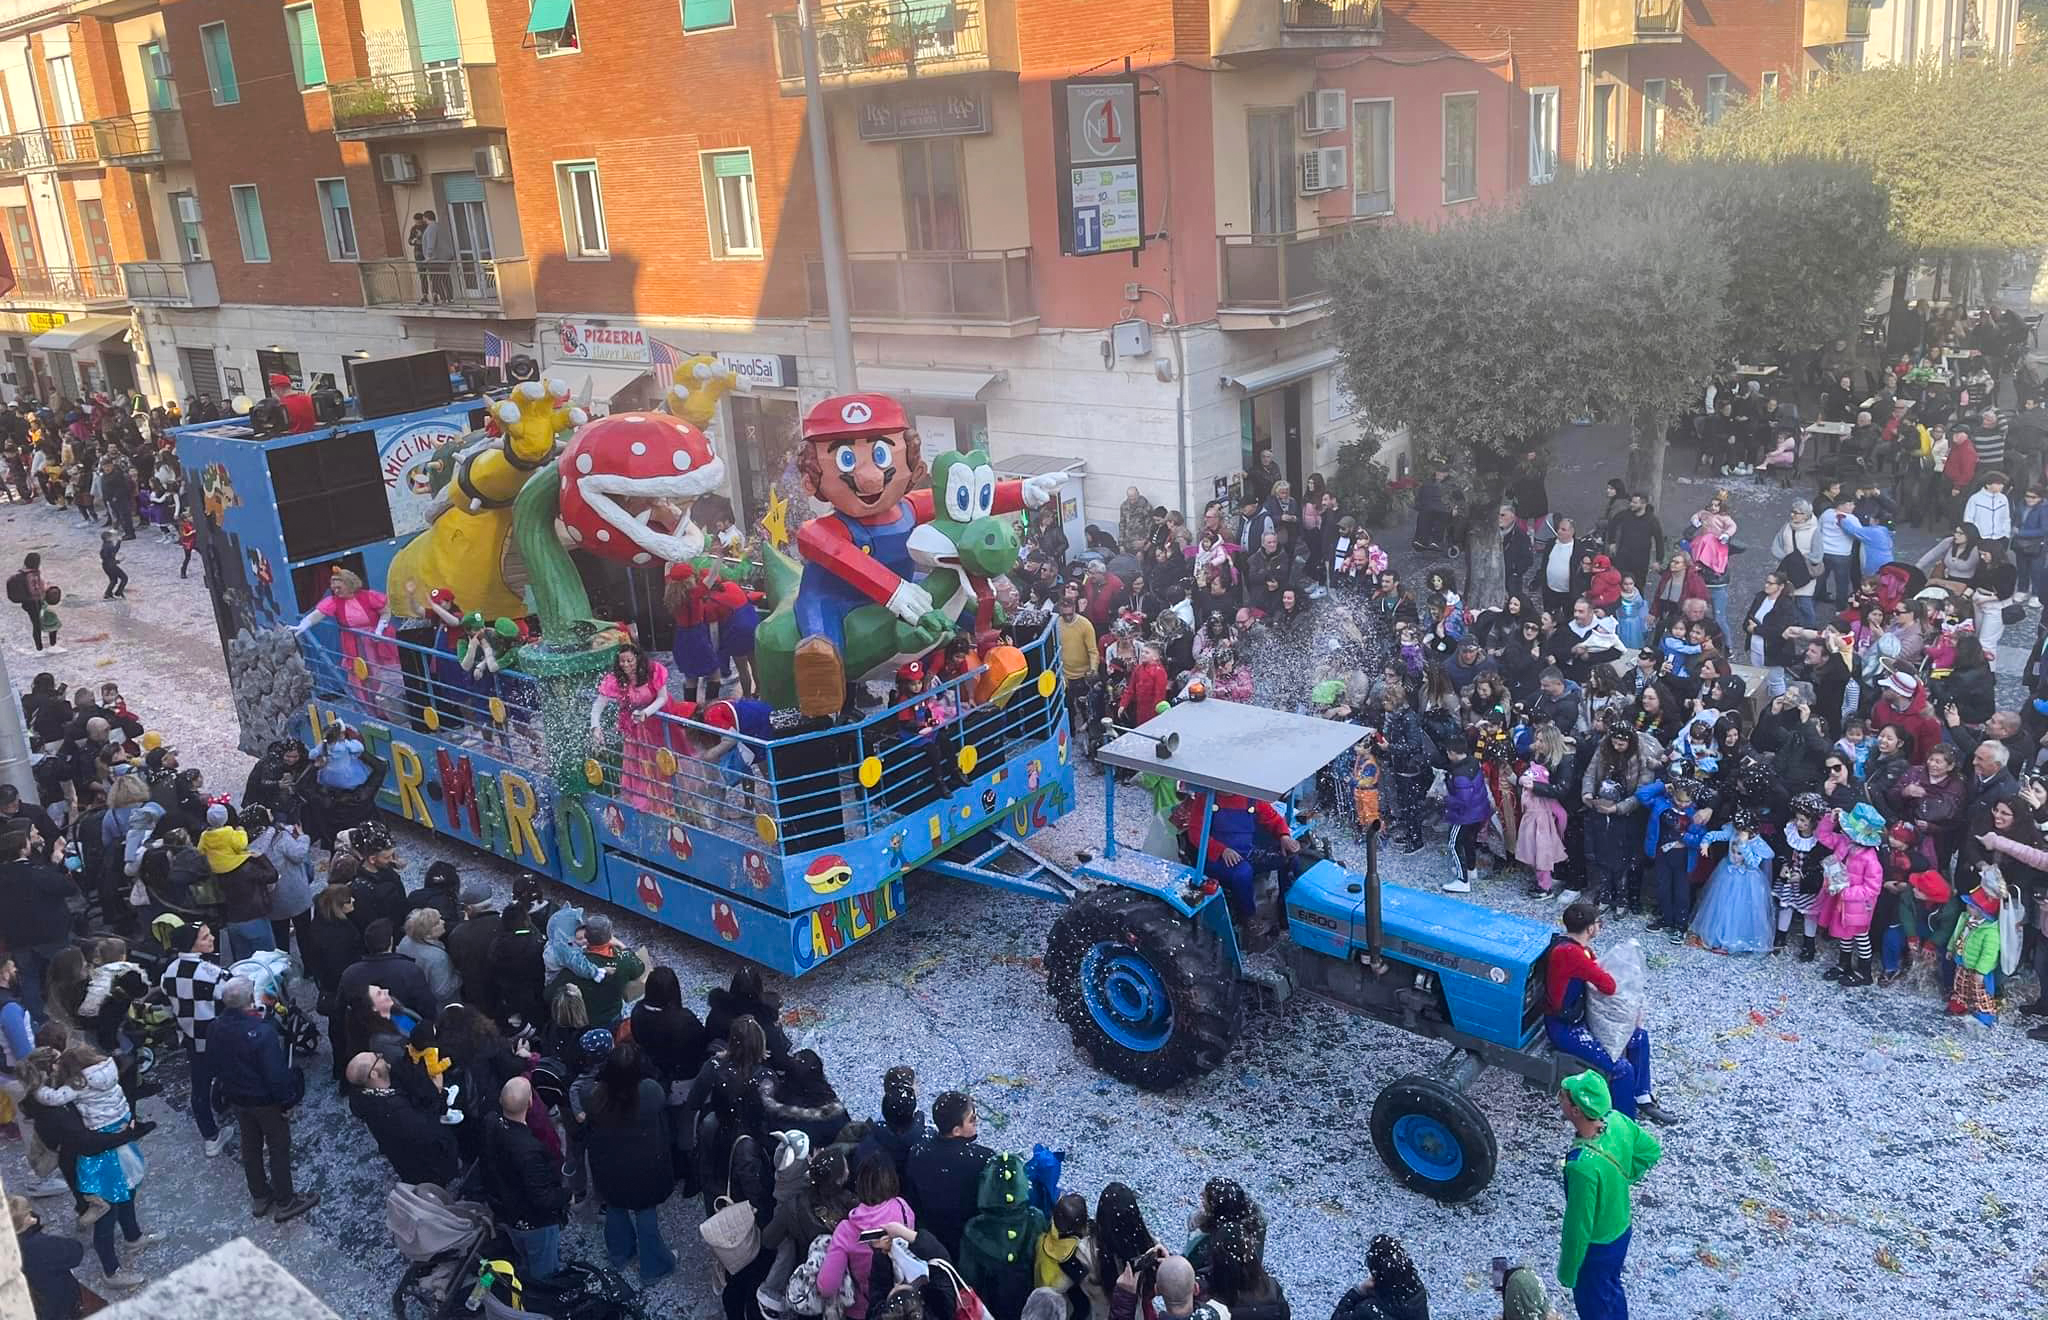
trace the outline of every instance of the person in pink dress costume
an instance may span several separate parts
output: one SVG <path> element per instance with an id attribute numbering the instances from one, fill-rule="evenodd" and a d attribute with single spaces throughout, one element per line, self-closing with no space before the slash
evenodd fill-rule
<path id="1" fill-rule="evenodd" d="M 366 587 L 358 573 L 339 567 L 331 573 L 327 593 L 299 623 L 295 631 L 304 633 L 325 618 L 341 626 L 340 649 L 349 688 L 357 702 L 368 712 L 389 717 L 379 700 L 398 674 L 398 649 L 393 643 L 370 640 L 358 634 L 391 635 L 391 619 L 385 594 Z M 367 674 L 358 674 L 358 658 L 367 666 Z"/>
<path id="2" fill-rule="evenodd" d="M 1549 784 L 1549 768 L 1538 760 L 1520 775 L 1522 815 L 1513 846 L 1516 859 L 1534 870 L 1538 887 L 1547 894 L 1552 888 L 1552 871 L 1566 856 L 1563 839 L 1566 817 L 1562 804 L 1557 800 L 1539 795 L 1534 790 L 1535 786 Z"/>
<path id="3" fill-rule="evenodd" d="M 692 704 L 672 699 L 667 689 L 668 669 L 650 658 L 638 647 L 629 643 L 618 648 L 612 671 L 601 679 L 591 712 L 591 729 L 594 740 L 602 737 L 603 714 L 607 703 L 617 703 L 616 721 L 622 743 L 621 792 L 628 802 L 645 811 L 669 811 L 673 808 L 665 776 L 657 765 L 660 751 L 670 746 L 671 725 L 660 717 L 665 713 L 689 719 L 695 712 Z"/>
<path id="4" fill-rule="evenodd" d="M 1846 987 L 1871 985 L 1873 948 L 1870 930 L 1883 880 L 1883 868 L 1877 850 L 1883 836 L 1884 820 L 1875 808 L 1864 802 L 1847 813 L 1837 810 L 1821 820 L 1816 835 L 1820 845 L 1831 850 L 1840 867 L 1823 864 L 1825 879 L 1813 913 L 1820 928 L 1839 942 L 1838 965 L 1823 976 Z"/>

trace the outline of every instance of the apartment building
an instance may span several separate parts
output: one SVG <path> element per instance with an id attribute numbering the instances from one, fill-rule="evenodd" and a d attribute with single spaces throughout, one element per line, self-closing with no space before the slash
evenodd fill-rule
<path id="1" fill-rule="evenodd" d="M 77 0 L 54 6 L 12 0 L 13 18 L 0 21 L 0 82 L 10 134 L 0 138 L 0 207 L 18 286 L 5 305 L 7 357 L 14 388 L 42 395 L 135 387 L 151 398 L 260 394 L 272 372 L 309 384 L 325 375 L 345 383 L 354 360 L 435 347 L 476 358 L 488 328 L 510 338 L 531 338 L 533 307 L 502 130 L 503 114 L 487 12 L 476 0 L 335 0 L 281 4 L 194 0 Z M 435 261 L 417 260 L 413 242 L 429 210 L 441 224 Z"/>

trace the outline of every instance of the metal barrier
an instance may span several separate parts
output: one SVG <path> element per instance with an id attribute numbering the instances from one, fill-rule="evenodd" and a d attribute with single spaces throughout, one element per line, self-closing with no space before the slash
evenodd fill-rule
<path id="1" fill-rule="evenodd" d="M 615 705 L 605 712 L 588 758 L 602 771 L 603 787 L 590 787 L 629 806 L 782 856 L 893 827 L 943 795 L 941 756 L 970 779 L 1007 764 L 1016 751 L 1037 747 L 1055 732 L 1066 701 L 1054 622 L 1036 638 L 1022 647 L 1027 663 L 1026 678 L 1004 705 L 975 705 L 970 694 L 985 670 L 978 668 L 852 723 L 773 739 L 756 738 L 665 713 L 652 719 L 653 735 L 628 741 L 621 734 Z M 480 681 L 465 677 L 451 653 L 407 640 L 323 623 L 300 638 L 318 700 L 354 708 L 368 716 L 460 744 L 545 778 L 551 763 L 536 680 L 510 669 Z M 937 732 L 921 739 L 901 715 L 928 702 L 945 716 Z M 1040 674 L 1051 673 L 1050 692 L 1040 691 Z"/>

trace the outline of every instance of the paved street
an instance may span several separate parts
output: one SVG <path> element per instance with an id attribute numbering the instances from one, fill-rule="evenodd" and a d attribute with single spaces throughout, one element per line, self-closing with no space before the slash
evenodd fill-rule
<path id="1" fill-rule="evenodd" d="M 2031 1201 L 2048 1153 L 2036 1086 L 2044 1056 L 2014 1017 L 1987 1031 L 1953 1026 L 1926 983 L 1846 993 L 1820 981 L 1817 966 L 1667 948 L 1651 951 L 1659 1091 L 1687 1122 L 1665 1133 L 1666 1161 L 1640 1188 L 1628 1284 L 1641 1316 L 2032 1315 L 2048 1305 L 2048 1258 Z M 1496 1253 L 1553 1269 L 1561 1203 L 1557 1162 L 1569 1143 L 1554 1101 L 1493 1073 L 1473 1091 L 1500 1137 L 1500 1175 L 1478 1199 L 1450 1211 L 1393 1188 L 1365 1135 L 1372 1098 L 1388 1079 L 1435 1063 L 1442 1050 L 1314 1003 L 1260 1018 L 1221 1072 L 1167 1096 L 1137 1092 L 1094 1074 L 1052 1019 L 1039 960 L 1051 913 L 1028 900 L 922 879 L 899 926 L 784 990 L 792 1036 L 822 1053 L 853 1113 L 873 1113 L 886 1065 L 913 1063 L 927 1096 L 952 1085 L 974 1091 L 984 1107 L 984 1141 L 1026 1151 L 1036 1141 L 1068 1152 L 1067 1181 L 1091 1194 L 1113 1177 L 1136 1186 L 1154 1231 L 1175 1246 L 1204 1179 L 1231 1175 L 1261 1202 L 1271 1223 L 1267 1259 L 1303 1320 L 1318 1320 L 1362 1273 L 1364 1246 L 1379 1231 L 1405 1238 L 1433 1294 L 1432 1315 L 1457 1320 L 1499 1315 L 1484 1276 Z M 168 1092 L 143 1107 L 163 1127 L 143 1144 L 152 1168 L 139 1200 L 143 1226 L 169 1235 L 143 1261 L 155 1273 L 247 1232 L 346 1317 L 383 1316 L 399 1264 L 382 1222 L 388 1169 L 326 1083 L 323 1059 L 295 1125 L 302 1183 L 324 1203 L 292 1226 L 251 1225 L 234 1155 L 208 1161 L 182 1112 L 182 1063 L 167 1066 Z M 65 655 L 43 663 L 71 683 L 118 677 L 131 703 L 219 787 L 238 790 L 249 763 L 237 752 L 219 651 L 198 579 L 178 581 L 176 547 L 132 542 L 130 599 L 101 604 L 94 532 L 68 513 L 0 506 L 0 561 L 41 548 L 50 580 L 66 586 Z M 652 1315 L 715 1317 L 692 1207 L 676 1198 L 662 1217 L 685 1268 L 657 1290 Z M 1551 483 L 1558 508 L 1591 512 L 1601 479 L 1621 462 L 1611 435 L 1591 427 L 1568 437 Z M 675 968 L 693 998 L 730 975 L 734 960 L 629 916 L 623 931 Z M 1745 544 L 1733 600 L 1747 601 L 1786 496 L 1752 478 L 1734 483 Z M 1056 853 L 1094 844 L 1099 828 L 1100 780 L 1084 776 L 1082 807 L 1047 840 Z M 406 837 L 408 879 L 436 854 L 504 885 L 509 873 L 495 861 Z M 1674 523 L 1708 490 L 1676 462 L 1661 508 Z M 0 633 L 17 687 L 40 667 L 12 613 Z M 1446 873 L 1442 854 L 1430 850 L 1388 864 L 1392 877 L 1432 885 Z M 566 1249 L 586 1259 L 602 1258 L 598 1217 L 588 1207 L 576 1214 Z M 1481 882 L 1474 900 L 1533 913 L 1516 877 Z M 24 1168 L 19 1145 L 0 1148 L 0 1179 L 18 1185 Z M 1135 844 L 1144 827 L 1134 790 L 1118 821 Z"/>

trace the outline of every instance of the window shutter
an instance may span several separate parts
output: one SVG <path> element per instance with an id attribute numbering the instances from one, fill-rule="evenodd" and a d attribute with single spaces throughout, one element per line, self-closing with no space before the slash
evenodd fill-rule
<path id="1" fill-rule="evenodd" d="M 459 61 L 461 54 L 455 13 L 452 0 L 413 0 L 412 8 L 420 61 L 427 65 Z"/>
<path id="2" fill-rule="evenodd" d="M 732 0 L 683 0 L 683 27 L 686 32 L 727 26 L 733 24 L 733 9 Z"/>
<path id="3" fill-rule="evenodd" d="M 529 34 L 551 36 L 559 32 L 567 25 L 573 12 L 573 0 L 534 0 L 527 30 Z"/>
<path id="4" fill-rule="evenodd" d="M 323 54 L 315 9 L 311 4 L 289 12 L 296 25 L 296 38 L 295 51 L 299 64 L 298 74 L 302 88 L 317 86 L 326 83 Z"/>

